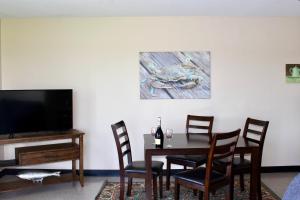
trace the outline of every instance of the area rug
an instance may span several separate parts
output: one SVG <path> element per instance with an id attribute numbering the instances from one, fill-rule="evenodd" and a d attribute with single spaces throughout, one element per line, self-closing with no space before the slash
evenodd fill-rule
<path id="1" fill-rule="evenodd" d="M 118 182 L 107 182 L 102 188 L 98 195 L 96 196 L 95 200 L 119 200 L 119 188 L 120 186 Z M 145 187 L 144 182 L 134 182 L 132 189 L 132 194 L 130 197 L 126 197 L 127 200 L 145 200 Z M 249 200 L 249 179 L 245 179 L 245 191 L 241 192 L 239 188 L 239 183 L 236 179 L 235 186 L 234 195 L 234 200 Z M 280 198 L 265 185 L 262 182 L 262 200 L 280 200 Z M 194 195 L 192 190 L 181 187 L 180 190 L 180 200 L 196 200 L 199 198 Z M 210 197 L 211 200 L 221 200 L 225 199 L 224 195 L 227 188 L 225 187 L 218 190 L 215 194 Z M 164 186 L 163 196 L 162 200 L 170 200 L 174 199 L 174 184 L 171 184 L 171 191 L 166 191 Z M 127 184 L 126 187 L 127 190 Z M 126 194 L 126 189 L 125 192 Z"/>

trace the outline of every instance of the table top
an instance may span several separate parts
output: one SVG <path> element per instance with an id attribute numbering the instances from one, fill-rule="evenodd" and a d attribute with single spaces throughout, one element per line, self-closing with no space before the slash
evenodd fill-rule
<path id="1" fill-rule="evenodd" d="M 209 139 L 207 136 L 199 135 L 191 135 L 187 136 L 187 134 L 180 134 L 174 133 L 170 141 L 171 147 L 167 147 L 168 143 L 169 144 L 165 136 L 164 141 L 164 147 L 162 148 L 158 148 L 153 144 L 154 140 L 153 136 L 150 134 L 144 134 L 144 149 L 147 150 L 160 150 L 158 149 L 170 150 L 175 149 L 173 150 L 184 149 L 208 149 L 210 148 Z M 249 141 L 241 136 L 240 135 L 237 145 L 236 149 L 246 149 L 257 148 L 260 146 L 259 145 L 253 142 Z"/>
<path id="2" fill-rule="evenodd" d="M 73 138 L 77 138 L 84 134 L 84 133 L 78 130 L 74 129 L 71 130 L 65 131 L 48 131 L 42 132 L 22 133 L 16 134 L 15 133 L 14 138 L 9 138 L 9 136 L 7 135 L 0 135 L 0 144 L 11 144 L 16 143 L 35 142 L 51 140 L 56 140 Z"/>

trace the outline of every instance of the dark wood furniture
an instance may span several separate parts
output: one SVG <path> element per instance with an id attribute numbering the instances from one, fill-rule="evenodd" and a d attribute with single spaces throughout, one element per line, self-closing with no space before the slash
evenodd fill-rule
<path id="1" fill-rule="evenodd" d="M 83 163 L 83 137 L 84 133 L 76 130 L 72 130 L 68 131 L 58 132 L 16 134 L 14 138 L 10 138 L 6 135 L 0 135 L 0 145 L 31 142 L 50 141 L 58 140 L 71 139 L 71 141 L 67 143 L 60 143 L 52 144 L 21 147 L 15 149 L 15 159 L 9 160 L 0 160 L 0 168 L 4 168 L 10 166 L 22 166 L 46 163 L 63 161 L 72 160 L 72 174 L 63 174 L 59 177 L 48 177 L 43 180 L 42 185 L 44 185 L 59 183 L 70 181 L 75 181 L 79 180 L 81 185 L 84 186 Z M 8 182 L 0 182 L 0 192 L 12 191 L 23 188 L 28 187 L 40 185 L 32 182 L 33 181 L 18 179 L 20 180 L 16 180 Z M 79 175 L 77 175 L 76 164 L 76 160 L 79 160 Z M 77 138 L 79 141 L 77 144 Z"/>
<path id="2" fill-rule="evenodd" d="M 243 132 L 243 137 L 246 141 L 250 141 L 259 145 L 259 152 L 258 161 L 259 167 L 257 172 L 258 176 L 258 185 L 257 187 L 258 199 L 262 199 L 261 188 L 261 176 L 260 178 L 261 173 L 260 168 L 261 170 L 261 166 L 263 147 L 265 137 L 268 127 L 269 122 L 250 118 L 247 118 Z M 240 152 L 239 157 L 234 157 L 233 164 L 233 171 L 232 175 L 239 175 L 240 181 L 240 187 L 241 191 L 244 191 L 244 174 L 247 173 L 251 173 L 251 161 L 247 159 L 244 158 L 245 154 Z M 221 162 L 220 163 L 216 163 L 215 169 L 219 171 L 224 173 L 225 172 L 225 168 L 223 166 Z M 234 185 L 233 181 L 231 184 Z"/>
<path id="3" fill-rule="evenodd" d="M 165 144 L 163 148 L 157 148 L 152 144 L 153 140 L 153 136 L 149 134 L 144 134 L 144 147 L 146 166 L 146 197 L 148 200 L 152 199 L 152 173 L 151 164 L 153 156 L 172 155 L 191 155 L 208 154 L 209 152 L 210 146 L 208 138 L 204 136 L 192 135 L 187 136 L 186 134 L 173 134 L 171 142 L 173 147 L 169 147 Z M 259 172 L 259 144 L 249 141 L 243 137 L 239 137 L 239 139 L 236 148 L 236 153 L 251 153 L 251 167 L 250 190 L 250 199 L 254 200 L 257 196 L 257 190 L 258 180 L 259 174 L 256 172 Z"/>
<path id="4" fill-rule="evenodd" d="M 127 196 L 131 195 L 132 182 L 133 178 L 146 178 L 146 166 L 144 161 L 132 161 L 132 155 L 130 143 L 128 133 L 124 121 L 119 122 L 111 125 L 117 148 L 119 161 L 120 173 L 120 200 L 124 200 L 125 181 L 125 177 L 128 176 L 128 183 Z M 153 180 L 153 193 L 156 199 L 157 197 L 157 177 L 159 177 L 159 190 L 160 196 L 162 199 L 163 191 L 163 162 L 157 161 L 151 161 L 149 165 L 151 170 L 151 180 Z M 124 164 L 124 158 L 126 155 L 125 162 Z M 126 162 L 128 164 L 125 166 Z"/>
<path id="5" fill-rule="evenodd" d="M 195 134 L 207 136 L 211 142 L 212 138 L 212 130 L 214 117 L 212 116 L 201 116 L 189 115 L 187 116 L 186 125 L 186 134 L 189 135 Z M 170 182 L 171 168 L 171 164 L 183 165 L 185 170 L 187 168 L 185 167 L 190 167 L 195 168 L 202 165 L 206 163 L 207 159 L 207 155 L 171 155 L 166 157 L 167 161 L 166 180 L 166 189 L 169 190 Z"/>
<path id="6" fill-rule="evenodd" d="M 258 193 L 258 198 L 260 199 L 262 198 L 261 189 L 261 177 L 260 179 L 261 171 L 260 173 L 262 157 L 264 142 L 269 123 L 269 121 L 265 121 L 249 118 L 247 118 L 244 129 L 243 134 L 243 138 L 244 138 L 248 141 L 250 141 L 258 144 L 259 146 L 259 152 L 258 161 L 259 167 L 258 176 L 258 187 L 257 185 Z M 251 161 L 244 158 L 244 153 L 241 153 L 239 158 L 234 158 L 233 165 L 233 175 L 236 174 L 240 175 L 240 187 L 243 192 L 244 190 L 244 174 L 250 172 L 251 165 Z M 252 136 L 250 135 L 253 134 Z"/>
<path id="7" fill-rule="evenodd" d="M 232 132 L 215 134 L 213 138 L 206 163 L 206 167 L 198 167 L 198 168 L 181 172 L 175 175 L 175 200 L 179 200 L 180 189 L 180 185 L 193 189 L 196 189 L 200 191 L 199 195 L 199 199 L 203 199 L 203 191 L 204 193 L 205 200 L 209 200 L 210 192 L 213 191 L 215 192 L 218 189 L 227 185 L 231 187 L 232 171 L 232 165 L 234 154 L 235 149 L 241 129 Z M 226 168 L 226 173 L 221 173 L 213 170 L 213 161 L 217 160 L 221 160 L 223 164 Z M 233 199 L 233 194 L 229 194 L 232 190 L 229 189 L 226 196 L 225 196 L 227 200 Z"/>

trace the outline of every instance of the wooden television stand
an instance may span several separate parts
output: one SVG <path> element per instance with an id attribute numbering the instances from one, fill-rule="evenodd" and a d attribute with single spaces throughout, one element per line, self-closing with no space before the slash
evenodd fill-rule
<path id="1" fill-rule="evenodd" d="M 31 146 L 15 148 L 15 159 L 9 160 L 0 160 L 0 168 L 3 168 L 11 166 L 22 166 L 38 164 L 55 162 L 72 160 L 72 174 L 63 174 L 59 177 L 54 177 L 54 176 L 45 178 L 41 183 L 33 183 L 33 181 L 26 180 L 20 179 L 8 182 L 6 181 L 0 183 L 0 192 L 12 191 L 23 188 L 28 187 L 40 185 L 46 185 L 65 182 L 70 181 L 80 181 L 81 186 L 84 187 L 83 162 L 83 137 L 84 133 L 77 130 L 72 130 L 68 131 L 58 132 L 16 134 L 13 138 L 9 138 L 5 135 L 0 136 L 0 145 L 31 142 L 50 141 L 58 140 L 71 139 L 71 142 Z M 76 160 L 79 160 L 79 175 L 77 175 Z M 79 141 L 77 144 L 77 138 Z"/>

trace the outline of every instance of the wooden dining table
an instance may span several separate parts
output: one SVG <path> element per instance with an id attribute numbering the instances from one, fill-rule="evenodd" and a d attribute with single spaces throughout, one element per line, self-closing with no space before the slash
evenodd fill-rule
<path id="1" fill-rule="evenodd" d="M 173 134 L 172 138 L 170 141 L 170 147 L 165 137 L 163 148 L 158 148 L 153 144 L 154 140 L 153 136 L 150 134 L 144 134 L 144 148 L 146 167 L 146 178 L 145 182 L 146 198 L 147 200 L 151 200 L 155 198 L 152 194 L 152 173 L 151 164 L 153 156 L 174 155 L 193 155 L 208 154 L 210 147 L 209 141 L 207 136 L 180 134 Z M 252 142 L 240 136 L 236 147 L 236 153 L 239 154 L 240 153 L 251 154 L 251 159 L 250 184 L 250 194 L 249 199 L 254 200 L 258 199 L 258 182 L 260 179 L 260 171 L 259 152 L 259 148 L 258 144 Z"/>

